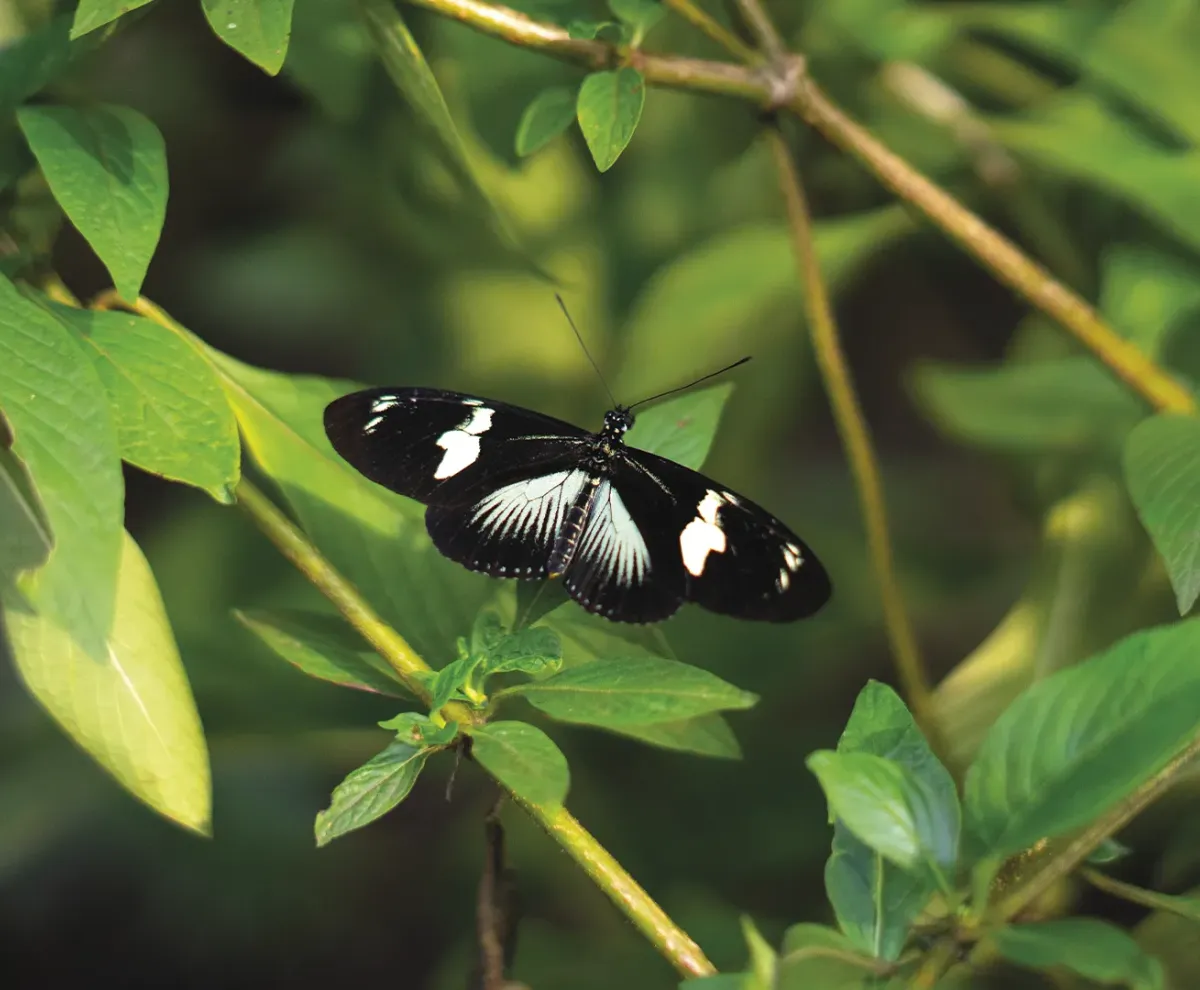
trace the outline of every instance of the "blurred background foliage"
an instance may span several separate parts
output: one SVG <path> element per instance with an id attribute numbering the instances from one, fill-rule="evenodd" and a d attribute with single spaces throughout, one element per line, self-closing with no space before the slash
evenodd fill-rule
<path id="1" fill-rule="evenodd" d="M 763 696 L 759 707 L 731 718 L 745 753 L 741 763 L 668 753 L 584 730 L 555 730 L 572 764 L 571 809 L 725 969 L 744 962 L 738 913 L 750 912 L 773 942 L 787 922 L 829 920 L 821 877 L 830 841 L 824 801 L 802 758 L 834 743 L 864 680 L 892 676 L 855 497 L 804 335 L 798 285 L 770 160 L 753 111 L 738 103 L 654 89 L 632 143 L 612 171 L 598 175 L 575 129 L 524 161 L 512 151 L 521 110 L 546 86 L 578 81 L 580 72 L 419 11 L 404 11 L 443 88 L 475 168 L 525 253 L 500 238 L 385 76 L 348 1 L 298 0 L 287 64 L 271 79 L 219 43 L 196 3 L 165 0 L 145 7 L 53 84 L 51 97 L 127 104 L 150 116 L 166 138 L 172 187 L 165 231 L 143 291 L 209 342 L 252 365 L 378 383 L 422 383 L 495 396 L 595 427 L 607 400 L 535 266 L 551 271 L 619 398 L 631 401 L 750 352 L 706 469 L 773 509 L 811 542 L 834 575 L 836 598 L 816 620 L 776 629 L 688 610 L 663 628 L 677 655 Z M 439 760 L 398 813 L 317 853 L 311 820 L 343 773 L 382 747 L 392 704 L 309 681 L 276 660 L 232 615 L 232 609 L 312 604 L 314 593 L 242 518 L 193 491 L 130 472 L 127 520 L 157 575 L 210 740 L 215 784 L 214 841 L 201 841 L 148 814 L 69 744 L 20 689 L 10 668 L 0 670 L 0 972 L 40 972 L 39 987 L 67 986 L 102 975 L 122 986 L 312 987 L 372 980 L 439 988 L 464 987 L 473 949 L 474 900 L 492 791 L 480 774 L 463 771 L 447 803 Z M 904 590 L 932 673 L 940 678 L 966 658 L 942 693 L 955 747 L 967 753 L 991 717 L 1027 680 L 1172 612 L 1170 590 L 1115 480 L 1121 437 L 1139 413 L 1136 399 L 815 134 L 794 133 L 855 378 L 882 455 Z M 1200 334 L 1178 332 L 1200 318 L 1200 10 L 1193 0 L 928 3 L 840 0 L 771 4 L 778 22 L 826 90 L 891 146 L 999 226 L 1179 374 L 1200 378 Z M 669 968 L 531 822 L 512 815 L 509 838 L 524 908 L 516 975 L 533 987 L 669 987 Z M 1200 881 L 1200 809 L 1195 791 L 1174 796 L 1136 824 L 1123 878 L 1175 891 Z M 16 143 L 0 140 L 0 189 L 23 236 L 55 238 L 56 269 L 82 298 L 105 287 L 104 271 L 78 235 L 58 217 Z M 0 68 L 57 13 L 45 0 L 0 0 Z M 688 26 L 668 16 L 646 49 L 722 57 Z M 1080 910 L 1134 924 L 1141 910 L 1082 889 Z M 1200 986 L 1194 954 L 1166 949 L 1177 986 Z M 519 9 L 565 21 L 582 4 L 521 0 Z M 0 135 L 11 132 L 11 107 L 0 105 Z M 1145 937 L 1170 945 L 1153 918 Z"/>

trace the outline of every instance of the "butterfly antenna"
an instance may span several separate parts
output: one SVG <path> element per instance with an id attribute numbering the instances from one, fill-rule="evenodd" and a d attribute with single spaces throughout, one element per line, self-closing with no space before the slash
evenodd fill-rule
<path id="1" fill-rule="evenodd" d="M 589 351 L 560 294 L 555 293 L 555 297 L 584 352 L 606 391 L 614 407 L 619 405 L 603 376 L 599 367 Z"/>
<path id="2" fill-rule="evenodd" d="M 641 400 L 628 407 L 630 409 L 669 395 L 689 389 L 703 382 L 723 374 L 750 361 L 752 356 L 746 356 L 718 370 L 705 375 L 689 383 L 657 394 Z"/>

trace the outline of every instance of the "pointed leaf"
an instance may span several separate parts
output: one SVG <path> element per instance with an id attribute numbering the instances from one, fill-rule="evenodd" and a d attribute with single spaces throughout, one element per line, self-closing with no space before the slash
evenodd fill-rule
<path id="1" fill-rule="evenodd" d="M 598 170 L 604 172 L 611 168 L 628 144 L 641 117 L 645 98 L 645 82 L 640 72 L 630 66 L 615 70 L 591 73 L 584 80 L 580 88 L 577 101 L 577 114 L 581 130 Z"/>
<path id="2" fill-rule="evenodd" d="M 418 748 L 395 741 L 365 764 L 350 773 L 333 791 L 330 807 L 318 813 L 314 826 L 316 844 L 320 847 L 345 834 L 373 822 L 399 804 L 409 794 L 429 754 L 428 750 Z"/>
<path id="3" fill-rule="evenodd" d="M 285 61 L 291 29 L 294 0 L 202 0 L 203 11 L 212 29 L 221 40 L 271 75 L 277 74 Z"/>
<path id="4" fill-rule="evenodd" d="M 100 660 L 105 656 L 105 639 L 112 622 L 122 538 L 123 488 L 116 434 L 110 418 L 106 392 L 91 361 L 65 328 L 42 308 L 24 299 L 10 282 L 0 276 L 0 407 L 10 425 L 14 440 L 12 452 L 22 460 L 40 496 L 56 546 L 46 566 L 23 582 L 23 589 L 57 627 L 74 638 L 85 652 Z"/>
<path id="5" fill-rule="evenodd" d="M 136 299 L 159 238 L 166 210 L 168 180 L 164 142 L 153 122 L 128 107 L 98 105 L 85 110 L 68 107 L 26 106 L 18 110 L 18 121 L 58 203 L 105 264 L 120 295 L 130 301 Z"/>
<path id="6" fill-rule="evenodd" d="M 731 685 L 707 671 L 671 660 L 634 657 L 590 662 L 561 672 L 551 677 L 508 688 L 503 694 L 519 694 L 536 707 L 557 719 L 606 727 L 624 727 L 678 721 L 723 710 L 744 709 L 756 703 L 758 697 Z"/>
<path id="7" fill-rule="evenodd" d="M 421 748 L 448 746 L 458 736 L 458 723 L 450 721 L 440 725 L 424 714 L 417 712 L 406 712 L 379 723 L 380 727 L 390 729 L 396 733 L 398 741 Z"/>
<path id="8" fill-rule="evenodd" d="M 398 697 L 412 697 L 390 666 L 340 617 L 297 610 L 234 610 L 234 616 L 280 657 L 310 676 L 342 686 Z"/>
<path id="9" fill-rule="evenodd" d="M 210 816 L 210 780 L 208 759 L 201 724 L 153 574 L 133 539 L 124 534 L 117 587 L 115 613 L 103 656 L 98 659 L 83 652 L 69 631 L 47 616 L 36 615 L 11 602 L 4 612 L 4 622 L 17 669 L 33 695 L 64 728 L 70 736 L 132 793 L 163 815 L 188 828 L 207 834 Z"/>
<path id="10" fill-rule="evenodd" d="M 524 801 L 545 807 L 561 806 L 569 788 L 569 770 L 565 757 L 549 737 L 533 725 L 515 721 L 500 721 L 477 727 L 472 732 L 471 756 L 501 783 Z"/>
<path id="11" fill-rule="evenodd" d="M 1193 416 L 1171 416 L 1159 415 L 1143 421 L 1131 432 L 1126 442 L 1124 462 L 1126 481 L 1139 516 L 1165 563 L 1175 593 L 1180 614 L 1187 614 L 1200 596 L 1200 421 Z"/>
<path id="12" fill-rule="evenodd" d="M 1092 820 L 1162 768 L 1195 733 L 1200 709 L 1200 666 L 1194 661 L 1200 648 L 1200 618 L 1136 633 L 1094 657 L 1032 685 L 1004 712 L 988 732 L 965 779 L 964 803 L 970 832 L 978 838 L 991 856 L 1004 857 L 1028 848 L 1041 839 L 1061 835 Z"/>
<path id="13" fill-rule="evenodd" d="M 657 454 L 696 470 L 701 468 L 709 452 L 725 405 L 733 390 L 732 382 L 719 385 L 666 400 L 638 413 L 635 424 L 624 439 L 631 446 Z"/>
<path id="14" fill-rule="evenodd" d="M 123 459 L 151 473 L 200 487 L 222 503 L 231 503 L 240 472 L 240 442 L 233 412 L 211 366 L 186 339 L 150 320 L 130 314 L 53 306 L 52 312 L 76 333 L 87 349 L 108 392 Z"/>
<path id="15" fill-rule="evenodd" d="M 551 87 L 540 92 L 523 112 L 515 138 L 515 148 L 517 155 L 524 157 L 535 153 L 564 131 L 574 122 L 576 114 L 576 91 L 566 87 Z"/>
<path id="16" fill-rule="evenodd" d="M 991 934 L 990 939 L 1000 954 L 1010 961 L 1029 968 L 1042 969 L 1061 966 L 1089 979 L 1108 984 L 1120 984 L 1135 990 L 1163 990 L 1164 980 L 1161 964 L 1148 954 L 1124 931 L 1106 922 L 1089 918 L 1064 918 L 1039 923 L 1009 926 Z"/>
<path id="17" fill-rule="evenodd" d="M 76 38 L 108 23 L 133 10 L 146 5 L 151 0 L 80 0 L 75 13 L 74 22 L 70 32 L 71 38 Z"/>

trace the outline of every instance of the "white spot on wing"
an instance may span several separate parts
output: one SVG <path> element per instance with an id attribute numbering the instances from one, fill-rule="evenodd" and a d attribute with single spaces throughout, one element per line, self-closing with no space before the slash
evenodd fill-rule
<path id="1" fill-rule="evenodd" d="M 697 507 L 697 514 L 682 531 L 679 538 L 681 553 L 685 569 L 694 576 L 698 577 L 703 573 L 709 552 L 723 553 L 726 548 L 726 538 L 717 518 L 720 507 L 727 500 L 719 493 L 709 489 Z"/>
<path id="2" fill-rule="evenodd" d="M 650 569 L 650 556 L 641 532 L 629 513 L 619 494 L 609 481 L 603 480 L 599 486 L 581 538 L 578 557 L 594 564 L 602 581 L 616 580 L 618 584 L 627 586 L 643 582 Z"/>
<path id="3" fill-rule="evenodd" d="M 790 573 L 786 568 L 780 570 L 776 582 L 776 586 L 779 592 L 785 592 L 790 585 Z"/>
<path id="4" fill-rule="evenodd" d="M 480 406 L 473 409 L 471 414 L 457 427 L 442 434 L 435 443 L 446 452 L 434 473 L 434 479 L 443 480 L 460 472 L 475 462 L 480 452 L 480 444 L 479 435 L 485 432 L 491 427 L 494 410 Z M 379 411 L 380 402 L 376 401 L 375 410 Z"/>
<path id="5" fill-rule="evenodd" d="M 363 433 L 372 433 L 383 422 L 385 417 L 380 415 L 374 417 L 366 423 L 363 429 Z"/>
<path id="6" fill-rule="evenodd" d="M 399 404 L 399 400 L 394 396 L 381 396 L 372 404 L 371 411 L 376 414 L 383 413 Z"/>
<path id="7" fill-rule="evenodd" d="M 507 485 L 490 493 L 475 506 L 471 521 L 492 538 L 530 540 L 544 544 L 549 548 L 562 525 L 568 510 L 578 496 L 588 478 L 585 472 L 577 470 L 560 472 Z"/>
<path id="8" fill-rule="evenodd" d="M 784 545 L 783 550 L 783 556 L 785 565 L 788 570 L 793 572 L 797 570 L 803 561 L 799 547 L 789 543 Z"/>

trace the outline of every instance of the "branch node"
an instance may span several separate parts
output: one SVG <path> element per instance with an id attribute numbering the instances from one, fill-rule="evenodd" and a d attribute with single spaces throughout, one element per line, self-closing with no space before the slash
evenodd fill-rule
<path id="1" fill-rule="evenodd" d="M 807 61 L 802 55 L 787 53 L 763 67 L 761 71 L 767 90 L 764 109 L 768 114 L 773 114 L 794 102 L 807 78 Z"/>

